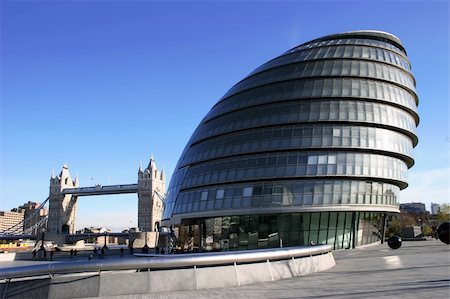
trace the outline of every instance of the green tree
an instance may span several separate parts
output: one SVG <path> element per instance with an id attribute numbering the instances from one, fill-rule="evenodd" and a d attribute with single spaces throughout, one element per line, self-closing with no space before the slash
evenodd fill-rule
<path id="1" fill-rule="evenodd" d="M 432 236 L 433 234 L 433 229 L 428 225 L 423 225 L 422 228 L 422 234 L 425 236 Z"/>
<path id="2" fill-rule="evenodd" d="M 402 229 L 406 227 L 410 227 L 416 225 L 416 221 L 414 217 L 408 214 L 408 213 L 403 212 L 399 214 L 393 217 L 393 218 L 388 225 L 386 232 L 386 236 L 387 238 L 393 235 L 400 235 Z"/>
<path id="3" fill-rule="evenodd" d="M 436 218 L 440 223 L 443 222 L 450 221 L 450 205 L 446 203 L 440 205 L 439 211 L 436 217 Z"/>

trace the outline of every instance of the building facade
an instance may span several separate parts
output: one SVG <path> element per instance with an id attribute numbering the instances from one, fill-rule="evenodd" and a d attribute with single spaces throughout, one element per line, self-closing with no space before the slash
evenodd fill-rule
<path id="1" fill-rule="evenodd" d="M 23 228 L 21 227 L 17 227 L 17 224 L 22 222 L 24 219 L 24 210 L 15 208 L 10 211 L 0 211 L 0 231 L 4 232 L 2 231 L 9 232 L 10 228 L 14 228 L 14 233 L 23 233 Z"/>
<path id="2" fill-rule="evenodd" d="M 427 213 L 427 211 L 424 203 L 418 202 L 413 202 L 411 203 L 404 203 L 400 204 L 400 211 L 403 212 L 414 214 L 423 214 Z"/>
<path id="3" fill-rule="evenodd" d="M 431 203 L 431 215 L 437 215 L 440 211 L 440 205 L 435 203 Z"/>
<path id="4" fill-rule="evenodd" d="M 213 107 L 197 127 L 180 158 L 169 186 L 163 218 L 166 224 L 178 225 L 180 247 L 202 250 L 230 250 L 313 244 L 330 244 L 337 248 L 352 248 L 382 240 L 387 213 L 399 213 L 399 191 L 407 187 L 406 172 L 413 165 L 412 150 L 418 141 L 415 130 L 419 122 L 417 110 L 418 100 L 410 64 L 403 46 L 399 39 L 391 34 L 377 31 L 356 31 L 326 36 L 303 44 L 262 65 L 228 91 Z"/>

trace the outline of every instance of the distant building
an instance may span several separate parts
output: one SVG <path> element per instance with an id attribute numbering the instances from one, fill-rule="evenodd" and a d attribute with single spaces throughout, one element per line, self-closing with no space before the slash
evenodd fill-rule
<path id="1" fill-rule="evenodd" d="M 0 211 L 0 231 L 6 231 L 10 229 L 15 225 L 19 223 L 24 220 L 24 210 L 15 208 L 10 211 Z M 14 233 L 21 233 L 23 232 L 23 228 L 14 228 Z"/>
<path id="2" fill-rule="evenodd" d="M 437 215 L 440 211 L 440 205 L 435 203 L 431 203 L 431 215 Z"/>
<path id="3" fill-rule="evenodd" d="M 416 202 L 418 203 L 411 202 L 413 203 L 408 203 L 400 204 L 400 211 L 415 214 L 423 214 L 427 212 L 424 203 Z"/>
<path id="4" fill-rule="evenodd" d="M 94 236 L 90 238 L 86 238 L 85 241 L 87 243 L 98 244 L 96 245 L 102 246 L 110 244 L 118 244 L 118 237 L 112 236 L 106 236 L 106 240 L 105 241 L 105 236 Z M 78 234 L 104 234 L 111 233 L 111 229 L 109 229 L 101 227 L 95 228 L 97 227 L 91 227 L 87 228 L 84 228 L 78 231 L 75 232 Z"/>

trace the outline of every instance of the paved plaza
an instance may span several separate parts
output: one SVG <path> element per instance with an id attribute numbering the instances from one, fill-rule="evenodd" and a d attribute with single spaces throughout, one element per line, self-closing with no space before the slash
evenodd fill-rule
<path id="1" fill-rule="evenodd" d="M 147 295 L 138 295 L 118 296 L 117 298 L 137 299 L 144 298 L 246 298 L 369 298 L 450 298 L 450 247 L 439 241 L 410 242 L 404 242 L 401 248 L 397 250 L 392 250 L 385 244 L 372 246 L 360 249 L 340 251 L 334 251 L 337 266 L 330 270 L 303 277 L 231 288 L 213 289 L 207 290 L 161 293 L 154 293 Z"/>

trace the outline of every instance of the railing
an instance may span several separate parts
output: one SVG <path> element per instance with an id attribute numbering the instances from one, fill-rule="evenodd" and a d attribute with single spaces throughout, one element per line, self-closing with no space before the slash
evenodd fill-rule
<path id="1" fill-rule="evenodd" d="M 20 278 L 47 275 L 51 277 L 55 274 L 65 274 L 89 272 L 114 271 L 121 270 L 156 269 L 171 269 L 202 266 L 214 266 L 230 264 L 252 263 L 259 262 L 284 260 L 325 254 L 332 251 L 331 245 L 320 245 L 316 246 L 305 246 L 268 249 L 206 253 L 152 256 L 141 255 L 143 258 L 121 259 L 101 260 L 74 262 L 68 262 L 41 264 L 0 269 L 0 279 L 9 281 L 14 278 Z"/>

